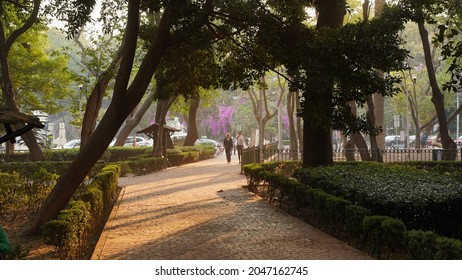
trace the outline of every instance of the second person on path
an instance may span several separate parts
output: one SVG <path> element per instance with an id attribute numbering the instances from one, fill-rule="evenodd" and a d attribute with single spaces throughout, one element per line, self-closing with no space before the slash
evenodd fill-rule
<path id="1" fill-rule="evenodd" d="M 228 164 L 231 162 L 231 151 L 233 147 L 233 141 L 229 133 L 228 132 L 223 142 L 225 150 L 227 160 Z"/>
<path id="2" fill-rule="evenodd" d="M 242 153 L 244 147 L 245 137 L 243 136 L 241 131 L 239 131 L 236 137 L 236 146 L 238 154 L 238 158 L 240 164 L 241 161 L 241 157 Z"/>

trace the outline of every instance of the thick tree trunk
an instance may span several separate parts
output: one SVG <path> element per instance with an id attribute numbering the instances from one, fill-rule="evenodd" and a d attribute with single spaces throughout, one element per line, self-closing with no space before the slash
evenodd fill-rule
<path id="1" fill-rule="evenodd" d="M 351 139 L 346 143 L 346 147 L 344 148 L 347 148 L 351 151 L 346 151 L 346 157 L 348 161 L 351 160 L 355 160 L 354 153 L 354 147 L 355 145 L 358 149 L 359 154 L 360 152 L 361 160 L 364 161 L 369 161 L 371 160 L 371 156 L 366 142 L 362 134 L 361 134 L 357 132 L 351 134 Z M 357 107 L 355 101 L 350 101 L 347 107 L 351 108 L 351 114 L 356 117 L 357 115 Z M 368 111 L 369 113 L 369 108 Z"/>
<path id="2" fill-rule="evenodd" d="M 378 94 L 374 94 L 373 96 L 375 123 L 376 126 L 382 128 L 384 127 L 385 121 L 384 111 L 385 99 L 382 95 Z M 379 133 L 375 138 L 377 147 L 382 151 L 385 147 L 385 133 L 382 129 Z M 381 15 L 383 8 L 385 4 L 385 0 L 375 0 L 375 16 L 377 17 Z M 383 157 L 380 153 L 378 160 L 383 161 Z M 377 74 L 383 77 L 383 73 Z"/>
<path id="3" fill-rule="evenodd" d="M 20 112 L 16 100 L 14 92 L 13 83 L 10 74 L 9 66 L 7 57 L 0 49 L 0 59 L 2 86 L 2 91 L 6 107 L 16 112 Z M 29 156 L 30 160 L 35 161 L 40 161 L 44 159 L 43 154 L 38 144 L 35 136 L 33 132 L 29 131 L 21 136 L 24 142 L 27 146 L 29 150 Z M 13 125 L 13 129 L 17 130 L 25 125 L 24 123 L 20 123 Z"/>
<path id="4" fill-rule="evenodd" d="M 123 123 L 125 119 L 141 100 L 162 57 L 167 47 L 172 7 L 168 5 L 165 10 L 159 27 L 153 39 L 151 46 L 143 60 L 131 85 L 127 88 L 129 82 L 135 54 L 139 21 L 139 0 L 128 1 L 128 20 L 125 32 L 125 45 L 122 56 L 121 65 L 115 83 L 113 98 L 107 111 L 86 145 L 82 148 L 67 170 L 59 179 L 56 185 L 47 198 L 40 209 L 37 217 L 28 233 L 35 234 L 41 231 L 41 226 L 48 221 L 56 217 L 61 210 L 65 208 L 78 187 L 94 165 L 104 152 Z"/>
<path id="5" fill-rule="evenodd" d="M 12 45 L 21 35 L 32 27 L 36 20 L 38 15 L 41 0 L 34 0 L 33 9 L 30 16 L 21 27 L 13 31 L 7 39 L 5 36 L 4 23 L 2 19 L 0 22 L 0 52 L 1 84 L 1 88 L 6 107 L 16 112 L 19 112 L 19 108 L 15 96 L 13 82 L 11 77 L 8 59 L 8 55 Z M 40 161 L 44 159 L 43 154 L 32 131 L 29 131 L 21 136 L 28 148 L 30 160 L 35 161 Z M 2 17 L 4 13 L 3 7 L 0 3 L 0 17 Z M 25 125 L 24 123 L 20 123 L 13 127 L 16 129 Z"/>
<path id="6" fill-rule="evenodd" d="M 323 165 L 329 165 L 333 164 L 333 152 L 331 131 L 330 124 L 332 109 L 332 90 L 326 89 L 326 87 L 320 86 L 317 92 L 312 96 L 305 96 L 305 105 L 304 112 L 311 111 L 310 114 L 304 114 L 304 121 L 303 128 L 304 132 L 303 139 L 303 167 L 307 167 Z M 318 13 L 317 29 L 326 27 L 331 28 L 338 28 L 342 26 L 345 12 L 345 0 L 328 0 L 317 2 L 316 8 Z M 313 120 L 309 120 L 309 116 L 313 116 L 313 112 L 321 114 L 320 118 L 327 123 L 320 125 Z M 317 88 L 315 84 L 313 87 Z M 333 82 L 331 86 L 333 87 Z"/>
<path id="7" fill-rule="evenodd" d="M 372 157 L 371 160 L 379 162 L 383 162 L 383 158 L 379 148 L 378 142 L 376 136 L 377 135 L 370 135 L 371 149 L 371 153 Z M 367 99 L 368 108 L 367 112 L 367 116 L 370 122 L 376 126 L 378 126 L 377 121 L 375 114 L 376 110 L 375 109 L 375 105 L 373 100 L 373 96 L 369 96 Z M 367 145 L 366 148 L 367 150 Z"/>
<path id="8" fill-rule="evenodd" d="M 155 144 L 153 148 L 153 154 L 155 157 L 166 156 L 167 143 L 165 143 L 167 135 L 165 135 L 164 125 L 166 124 L 166 116 L 170 107 L 176 99 L 176 96 L 172 96 L 168 99 L 163 100 L 161 99 L 157 100 L 157 105 L 156 112 L 155 121 L 158 125 L 158 130 L 157 139 L 155 139 Z"/>
<path id="9" fill-rule="evenodd" d="M 449 135 L 448 125 L 445 112 L 444 101 L 444 97 L 438 85 L 435 74 L 433 63 L 431 56 L 431 52 L 430 45 L 428 37 L 428 33 L 423 22 L 418 23 L 419 32 L 422 42 L 425 58 L 427 72 L 432 90 L 432 98 L 431 100 L 435 107 L 439 124 L 440 133 L 442 146 L 446 150 L 445 157 L 446 160 L 454 160 L 457 153 L 452 153 L 449 151 L 455 151 L 457 147 L 456 145 Z"/>
<path id="10" fill-rule="evenodd" d="M 194 97 L 190 100 L 190 104 L 188 118 L 188 127 L 187 132 L 188 130 L 186 137 L 184 141 L 184 146 L 193 146 L 196 140 L 197 140 L 199 136 L 197 126 L 196 117 L 197 113 L 200 103 L 200 94 L 198 89 Z"/>

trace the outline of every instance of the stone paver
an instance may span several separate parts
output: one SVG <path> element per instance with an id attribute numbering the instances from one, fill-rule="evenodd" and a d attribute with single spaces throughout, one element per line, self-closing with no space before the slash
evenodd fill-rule
<path id="1" fill-rule="evenodd" d="M 228 165 L 222 156 L 217 158 L 173 168 L 144 176 L 119 178 L 119 183 L 124 189 L 116 206 L 113 210 L 94 252 L 92 259 L 101 259 L 170 260 L 174 259 L 225 260 L 254 259 L 266 260 L 273 259 L 300 259 L 325 260 L 368 259 L 367 255 L 293 217 L 264 201 L 242 187 L 246 182 L 245 176 L 239 174 L 240 168 L 236 161 Z"/>

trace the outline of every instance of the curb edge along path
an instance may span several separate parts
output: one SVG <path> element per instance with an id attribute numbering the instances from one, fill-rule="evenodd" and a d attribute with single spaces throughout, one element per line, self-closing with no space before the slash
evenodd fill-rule
<path id="1" fill-rule="evenodd" d="M 216 158 L 172 168 L 144 176 L 119 178 L 119 185 L 124 188 L 111 214 L 93 254 L 92 259 L 170 260 L 174 259 L 225 260 L 253 259 L 266 260 L 288 259 L 298 260 L 323 260 L 370 259 L 367 255 L 271 205 L 242 187 L 246 184 L 245 176 L 239 174 L 240 168 L 235 155 L 232 162 L 228 165 L 223 155 Z"/>

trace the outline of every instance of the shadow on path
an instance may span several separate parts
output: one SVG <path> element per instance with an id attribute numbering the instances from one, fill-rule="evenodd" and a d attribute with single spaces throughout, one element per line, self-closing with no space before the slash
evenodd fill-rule
<path id="1" fill-rule="evenodd" d="M 242 187 L 246 182 L 245 176 L 240 175 L 240 167 L 237 163 L 227 164 L 223 156 L 213 159 L 168 169 L 145 176 L 120 178 L 120 183 L 125 189 L 119 204 L 113 211 L 95 250 L 92 259 L 142 259 L 146 260 L 165 259 L 214 259 L 218 260 L 241 259 L 370 259 L 365 254 L 295 218 L 262 200 Z"/>

